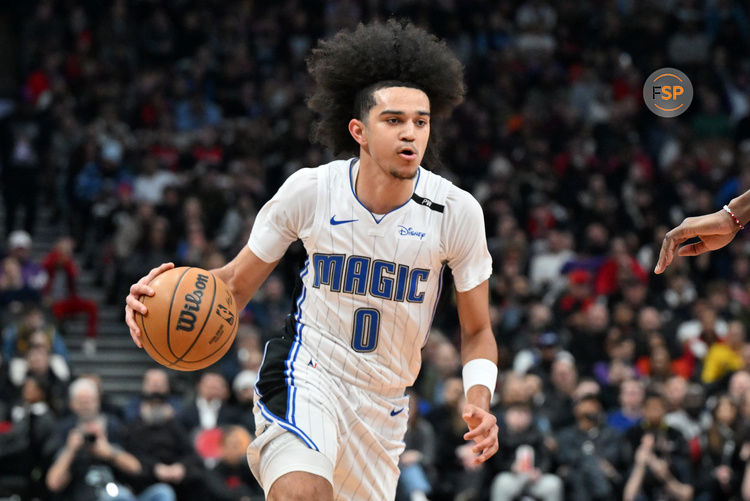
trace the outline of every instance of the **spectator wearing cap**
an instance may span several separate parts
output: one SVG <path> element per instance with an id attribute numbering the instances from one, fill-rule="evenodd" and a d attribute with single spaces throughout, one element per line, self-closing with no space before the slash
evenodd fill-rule
<path id="1" fill-rule="evenodd" d="M 622 444 L 619 432 L 607 425 L 602 410 L 602 406 L 597 396 L 591 393 L 580 397 L 574 404 L 574 412 L 576 424 L 561 431 L 557 437 L 557 460 L 561 467 L 560 471 L 568 487 L 571 498 L 580 501 L 608 500 L 615 499 L 622 486 L 622 477 L 620 473 L 623 465 Z"/>
<path id="2" fill-rule="evenodd" d="M 585 323 L 583 313 L 594 303 L 595 297 L 592 291 L 591 284 L 591 274 L 587 271 L 583 269 L 574 269 L 568 273 L 568 283 L 567 287 L 556 300 L 554 306 L 555 316 L 562 321 L 565 326 L 570 327 L 581 326 Z"/>
<path id="3" fill-rule="evenodd" d="M 619 398 L 620 408 L 609 413 L 606 419 L 607 425 L 618 431 L 623 432 L 634 426 L 640 422 L 643 416 L 643 405 L 645 394 L 645 389 L 643 383 L 636 379 L 627 379 L 620 384 Z"/>
<path id="4" fill-rule="evenodd" d="M 255 433 L 255 425 L 253 417 L 253 412 L 255 389 L 255 382 L 257 378 L 257 371 L 245 369 L 236 375 L 232 383 L 232 387 L 237 406 L 241 416 L 243 416 L 242 423 L 251 433 Z"/>
<path id="5" fill-rule="evenodd" d="M 560 337 L 556 332 L 550 331 L 540 333 L 537 339 L 535 347 L 520 351 L 513 360 L 513 371 L 517 374 L 534 374 L 540 376 L 545 385 L 549 385 L 552 365 L 557 359 L 573 359 L 572 355 L 562 348 Z"/>
<path id="6" fill-rule="evenodd" d="M 30 234 L 22 230 L 16 230 L 9 235 L 7 243 L 7 257 L 15 260 L 20 267 L 21 274 L 23 283 L 23 287 L 40 292 L 46 284 L 47 280 L 47 275 L 44 269 L 31 258 L 32 240 Z"/>

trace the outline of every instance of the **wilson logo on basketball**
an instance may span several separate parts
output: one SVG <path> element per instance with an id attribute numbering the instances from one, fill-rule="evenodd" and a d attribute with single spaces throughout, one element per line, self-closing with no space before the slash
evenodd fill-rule
<path id="1" fill-rule="evenodd" d="M 208 282 L 208 275 L 198 274 L 195 283 L 193 292 L 185 295 L 185 303 L 180 313 L 176 328 L 177 331 L 185 331 L 189 332 L 194 330 L 196 318 L 195 312 L 199 311 L 205 289 Z"/>

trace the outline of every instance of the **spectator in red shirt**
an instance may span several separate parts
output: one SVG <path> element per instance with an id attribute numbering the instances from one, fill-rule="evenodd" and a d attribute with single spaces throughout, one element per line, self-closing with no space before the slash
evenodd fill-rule
<path id="1" fill-rule="evenodd" d="M 603 294 L 608 295 L 620 291 L 622 285 L 627 279 L 634 278 L 645 284 L 647 281 L 647 275 L 635 258 L 628 253 L 627 245 L 624 239 L 620 238 L 614 238 L 612 243 L 609 257 L 603 262 L 596 274 L 594 281 L 594 289 L 597 295 Z"/>
<path id="2" fill-rule="evenodd" d="M 94 301 L 82 298 L 77 295 L 76 288 L 78 269 L 73 259 L 73 240 L 69 237 L 62 237 L 57 242 L 53 250 L 43 259 L 42 264 L 48 275 L 48 280 L 43 290 L 43 296 L 52 300 L 51 308 L 54 315 L 60 322 L 70 316 L 84 312 L 88 317 L 87 339 L 83 345 L 85 354 L 92 355 L 96 349 L 94 340 L 97 334 L 98 306 Z M 59 291 L 55 286 L 56 278 L 59 271 L 65 275 L 67 292 Z"/>

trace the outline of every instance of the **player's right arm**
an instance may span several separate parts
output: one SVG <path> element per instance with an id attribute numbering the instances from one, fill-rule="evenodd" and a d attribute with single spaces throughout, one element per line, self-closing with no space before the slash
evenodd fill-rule
<path id="1" fill-rule="evenodd" d="M 272 199 L 265 204 L 257 216 L 247 245 L 225 266 L 210 271 L 225 282 L 232 292 L 240 310 L 251 300 L 257 290 L 273 270 L 292 242 L 309 234 L 314 219 L 317 188 L 317 169 L 301 169 L 288 178 Z M 140 330 L 135 322 L 134 311 L 145 315 L 148 309 L 140 300 L 142 295 L 153 296 L 155 291 L 149 285 L 156 276 L 174 267 L 174 263 L 164 263 L 151 271 L 130 288 L 130 292 L 126 299 L 125 318 L 132 339 L 138 347 L 142 347 Z"/>
<path id="2" fill-rule="evenodd" d="M 262 260 L 246 245 L 234 259 L 221 268 L 210 270 L 217 277 L 222 279 L 227 285 L 233 294 L 237 304 L 238 311 L 242 310 L 252 298 L 262 284 L 278 264 L 279 260 L 269 263 Z"/>
<path id="3" fill-rule="evenodd" d="M 687 218 L 678 226 L 669 231 L 665 236 L 655 269 L 656 274 L 662 273 L 672 261 L 676 251 L 679 256 L 693 256 L 698 255 L 721 248 L 732 241 L 741 228 L 726 209 L 722 209 L 710 214 Z M 750 189 L 743 194 L 729 202 L 727 206 L 743 226 L 750 221 Z M 677 249 L 680 245 L 686 241 L 696 237 L 700 238 L 699 242 L 689 244 Z"/>

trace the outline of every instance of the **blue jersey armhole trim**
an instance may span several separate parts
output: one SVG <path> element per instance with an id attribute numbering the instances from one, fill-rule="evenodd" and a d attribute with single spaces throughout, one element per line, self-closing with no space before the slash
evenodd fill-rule
<path id="1" fill-rule="evenodd" d="M 412 200 L 411 197 L 401 205 L 384 214 L 378 219 L 357 197 L 353 184 L 352 173 L 353 165 L 359 158 L 357 157 L 351 159 L 349 167 L 349 178 L 351 191 L 354 198 L 371 216 L 377 225 L 388 215 L 400 209 L 406 205 Z M 421 176 L 422 167 L 420 165 L 417 171 L 417 177 L 412 194 L 412 197 L 415 193 Z"/>

